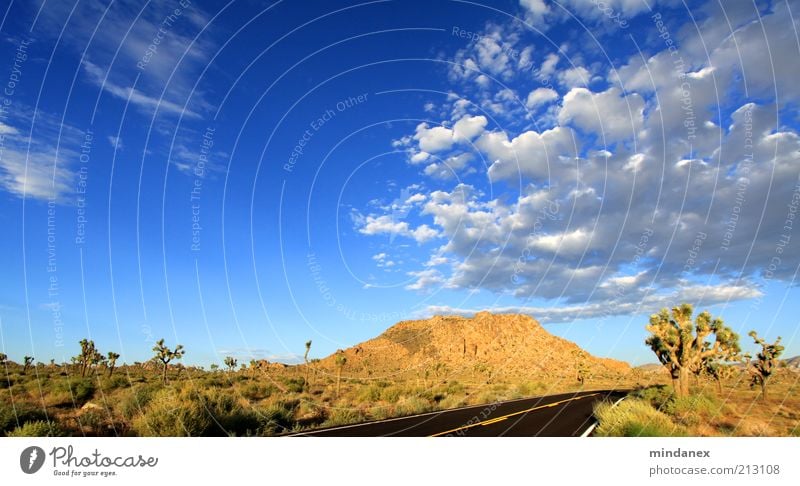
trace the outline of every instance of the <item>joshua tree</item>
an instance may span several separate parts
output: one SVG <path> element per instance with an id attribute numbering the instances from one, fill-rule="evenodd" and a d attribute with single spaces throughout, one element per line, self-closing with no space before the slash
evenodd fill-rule
<path id="1" fill-rule="evenodd" d="M 121 356 L 117 353 L 113 352 L 109 351 L 108 354 L 109 376 L 113 375 L 114 368 L 115 370 L 116 360 Z"/>
<path id="2" fill-rule="evenodd" d="M 90 363 L 92 368 L 92 373 L 95 374 L 99 366 L 105 362 L 106 358 L 100 352 L 96 351 L 93 354 L 90 359 Z"/>
<path id="3" fill-rule="evenodd" d="M 97 352 L 94 342 L 83 338 L 79 343 L 81 347 L 81 354 L 75 357 L 76 363 L 80 365 L 81 377 L 84 377 L 86 372 Z"/>
<path id="4" fill-rule="evenodd" d="M 155 359 L 159 361 L 163 364 L 163 382 L 167 384 L 167 374 L 169 361 L 181 359 L 185 353 L 183 346 L 179 344 L 173 351 L 164 344 L 164 339 L 160 339 L 153 348 L 155 355 Z"/>
<path id="5" fill-rule="evenodd" d="M 0 366 L 4 366 L 6 363 L 8 358 L 6 354 L 4 353 L 0 353 Z"/>
<path id="6" fill-rule="evenodd" d="M 218 370 L 219 366 L 217 364 L 213 364 L 213 362 L 210 366 L 210 370 L 213 372 L 216 372 Z"/>
<path id="7" fill-rule="evenodd" d="M 583 384 L 589 376 L 589 365 L 586 361 L 586 355 L 582 350 L 578 354 L 578 363 L 575 371 L 576 375 L 575 377 L 582 386 Z"/>
<path id="8" fill-rule="evenodd" d="M 712 317 L 707 311 L 700 313 L 692 324 L 693 307 L 689 304 L 682 304 L 681 306 L 673 308 L 671 314 L 665 307 L 660 313 L 652 315 L 646 328 L 652 335 L 645 341 L 655 353 L 662 365 L 666 367 L 670 373 L 676 395 L 681 397 L 689 395 L 689 378 L 691 373 L 704 366 L 707 361 L 734 354 L 738 348 L 738 335 L 725 325 L 721 319 Z M 706 341 L 712 333 L 715 337 L 713 344 Z"/>
<path id="9" fill-rule="evenodd" d="M 22 374 L 24 375 L 33 363 L 34 359 L 33 357 L 29 356 L 24 356 L 24 363 L 23 370 Z"/>
<path id="10" fill-rule="evenodd" d="M 340 383 L 342 370 L 347 361 L 347 357 L 342 350 L 338 350 L 335 357 L 335 362 L 337 369 L 337 377 L 336 394 L 338 398 L 340 391 Z"/>
<path id="11" fill-rule="evenodd" d="M 777 365 L 776 359 L 782 354 L 784 347 L 780 345 L 781 337 L 778 337 L 774 344 L 765 343 L 764 339 L 758 337 L 756 331 L 751 331 L 748 335 L 754 339 L 755 343 L 761 346 L 761 351 L 757 354 L 755 362 L 751 362 L 751 355 L 745 355 L 748 371 L 752 376 L 752 385 L 760 384 L 761 390 L 761 396 L 762 400 L 766 400 L 766 386 L 768 381 Z"/>
<path id="12" fill-rule="evenodd" d="M 308 340 L 305 344 L 304 363 L 305 361 L 305 382 L 307 386 L 311 386 L 309 384 L 309 363 L 308 356 L 311 348 L 312 342 L 311 340 Z"/>
<path id="13" fill-rule="evenodd" d="M 224 363 L 229 370 L 229 372 L 233 372 L 237 365 L 237 359 L 236 359 L 232 357 L 228 356 L 224 358 Z"/>

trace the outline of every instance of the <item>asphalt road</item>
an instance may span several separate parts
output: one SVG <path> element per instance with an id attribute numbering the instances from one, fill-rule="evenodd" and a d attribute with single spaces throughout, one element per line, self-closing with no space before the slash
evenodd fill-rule
<path id="1" fill-rule="evenodd" d="M 548 437 L 579 436 L 593 424 L 592 407 L 595 402 L 605 399 L 614 401 L 624 396 L 627 391 L 613 390 L 579 392 L 522 399 L 486 404 L 360 424 L 319 429 L 289 435 L 298 436 L 342 436 L 365 437 L 388 436 L 481 436 L 486 437 L 509 436 L 544 436 Z"/>

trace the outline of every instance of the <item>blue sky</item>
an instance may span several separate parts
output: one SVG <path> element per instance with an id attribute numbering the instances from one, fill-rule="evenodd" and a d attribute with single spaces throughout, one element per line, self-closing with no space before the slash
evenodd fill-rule
<path id="1" fill-rule="evenodd" d="M 5 2 L 0 7 L 0 136 L 0 255 L 1 348 L 13 359 L 65 360 L 77 353 L 77 340 L 87 336 L 131 362 L 145 360 L 159 337 L 186 346 L 188 363 L 220 362 L 225 355 L 293 361 L 313 339 L 312 357 L 374 337 L 396 321 L 442 313 L 469 314 L 481 309 L 532 314 L 554 332 L 598 354 L 641 363 L 655 361 L 643 342 L 648 314 L 686 300 L 721 317 L 745 337 L 752 328 L 770 340 L 782 335 L 789 357 L 800 353 L 796 280 L 800 256 L 800 229 L 793 226 L 800 199 L 799 2 L 719 2 L 530 0 L 478 3 L 438 1 L 219 3 L 218 2 Z"/>

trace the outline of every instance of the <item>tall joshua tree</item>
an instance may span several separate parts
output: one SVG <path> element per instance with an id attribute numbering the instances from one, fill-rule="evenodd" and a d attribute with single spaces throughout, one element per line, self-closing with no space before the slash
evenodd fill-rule
<path id="1" fill-rule="evenodd" d="M 238 360 L 230 356 L 226 356 L 224 360 L 224 363 L 229 370 L 229 372 L 233 372 L 237 366 L 237 362 Z"/>
<path id="2" fill-rule="evenodd" d="M 30 356 L 24 356 L 24 361 L 23 370 L 22 374 L 24 375 L 34 362 L 34 358 Z"/>
<path id="3" fill-rule="evenodd" d="M 305 361 L 305 380 L 306 386 L 310 386 L 309 383 L 309 363 L 308 356 L 311 348 L 312 342 L 310 339 L 305 344 L 304 363 Z"/>
<path id="4" fill-rule="evenodd" d="M 178 360 L 182 358 L 185 353 L 183 346 L 179 344 L 172 350 L 164 344 L 164 339 L 160 339 L 153 348 L 155 354 L 155 358 L 163 364 L 163 382 L 167 384 L 167 376 L 168 364 L 173 360 Z"/>
<path id="5" fill-rule="evenodd" d="M 772 344 L 766 343 L 764 339 L 758 337 L 757 333 L 753 330 L 748 335 L 753 338 L 756 344 L 761 346 L 761 351 L 757 354 L 755 362 L 751 362 L 751 355 L 745 355 L 748 371 L 752 377 L 752 385 L 758 384 L 761 388 L 761 396 L 762 400 L 766 400 L 766 386 L 769 379 L 772 375 L 777 365 L 777 360 L 785 348 L 780 344 L 781 336 Z"/>
<path id="6" fill-rule="evenodd" d="M 116 365 L 116 360 L 121 356 L 117 353 L 109 351 L 107 359 L 108 359 L 109 371 L 109 376 L 112 376 Z"/>
<path id="7" fill-rule="evenodd" d="M 94 342 L 92 340 L 82 339 L 79 343 L 81 347 L 81 354 L 75 357 L 77 363 L 80 367 L 81 377 L 84 377 L 93 360 L 96 356 L 97 352 Z"/>
<path id="8" fill-rule="evenodd" d="M 706 311 L 698 314 L 693 324 L 692 319 L 693 307 L 689 304 L 683 304 L 671 310 L 663 309 L 657 314 L 652 315 L 646 328 L 652 335 L 644 342 L 651 347 L 661 363 L 670 372 L 676 396 L 682 397 L 689 395 L 689 378 L 691 373 L 705 366 L 708 361 L 734 354 L 738 348 L 738 335 L 725 325 L 721 318 L 714 318 Z M 714 339 L 713 343 L 706 341 L 713 335 Z"/>
<path id="9" fill-rule="evenodd" d="M 340 383 L 342 370 L 347 361 L 347 357 L 342 350 L 338 350 L 335 357 L 335 362 L 337 369 L 337 377 L 336 394 L 338 398 L 340 391 Z"/>

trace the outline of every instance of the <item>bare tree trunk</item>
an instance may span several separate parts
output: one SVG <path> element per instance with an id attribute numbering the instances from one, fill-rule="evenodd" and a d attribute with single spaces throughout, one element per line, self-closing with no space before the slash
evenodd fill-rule
<path id="1" fill-rule="evenodd" d="M 681 368 L 679 371 L 678 383 L 679 385 L 679 391 L 677 394 L 678 397 L 687 397 L 689 394 L 689 382 L 690 378 L 689 374 L 689 370 L 685 368 Z"/>
<path id="2" fill-rule="evenodd" d="M 766 380 L 767 379 L 763 378 L 760 380 L 761 390 L 761 398 L 762 400 L 766 400 Z"/>

